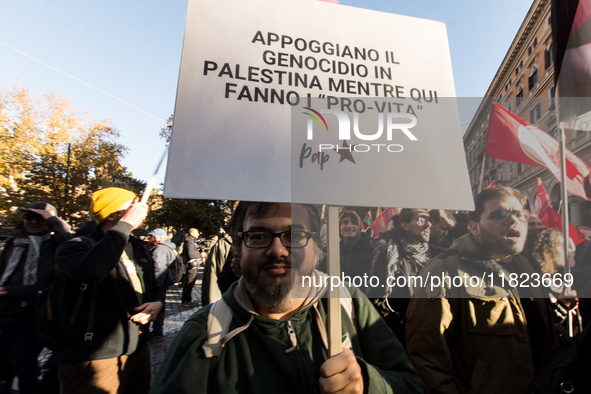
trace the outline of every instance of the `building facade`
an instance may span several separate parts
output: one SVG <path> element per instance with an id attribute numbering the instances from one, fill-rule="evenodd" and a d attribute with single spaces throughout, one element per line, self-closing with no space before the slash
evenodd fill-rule
<path id="1" fill-rule="evenodd" d="M 484 154 L 490 108 L 493 100 L 552 136 L 558 138 L 556 115 L 554 76 L 554 61 L 552 51 L 551 0 L 534 0 L 524 20 L 488 89 L 463 138 L 473 193 L 476 194 L 493 181 L 498 185 L 510 186 L 521 190 L 528 198 L 533 208 L 537 189 L 537 177 L 541 177 L 556 210 L 558 209 L 560 198 L 560 184 L 550 172 L 538 167 L 499 160 Z M 591 133 L 567 129 L 565 132 L 567 148 L 588 164 L 591 160 Z M 569 195 L 570 222 L 576 226 L 591 226 L 591 203 L 577 196 Z"/>

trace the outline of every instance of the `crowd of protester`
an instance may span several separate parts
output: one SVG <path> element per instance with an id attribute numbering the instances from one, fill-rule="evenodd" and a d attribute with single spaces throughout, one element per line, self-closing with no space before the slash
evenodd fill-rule
<path id="1" fill-rule="evenodd" d="M 315 206 L 240 202 L 230 222 L 230 232 L 205 236 L 197 229 L 144 229 L 142 225 L 149 209 L 132 192 L 117 188 L 105 188 L 92 194 L 92 221 L 74 231 L 58 215 L 56 208 L 46 202 L 33 202 L 21 208 L 23 221 L 3 245 L 0 257 L 0 394 L 17 387 L 20 393 L 76 393 L 289 392 L 518 393 L 545 392 L 548 351 L 584 335 L 591 308 L 583 296 L 591 292 L 591 245 L 579 245 L 575 259 L 564 266 L 564 247 L 575 257 L 574 245 L 564 242 L 561 231 L 544 227 L 538 217 L 529 213 L 524 196 L 515 189 L 499 186 L 484 190 L 475 199 L 475 211 L 467 213 L 424 208 L 400 209 L 392 218 L 388 230 L 378 235 L 363 231 L 360 216 L 353 210 L 343 210 L 339 216 L 340 258 L 342 278 L 377 277 L 379 286 L 343 284 L 342 317 L 343 346 L 340 355 L 328 356 L 325 287 L 303 287 L 304 276 L 326 282 L 326 224 Z M 182 290 L 182 308 L 200 308 L 186 323 L 171 346 L 152 384 L 149 346 L 164 340 L 166 292 L 174 285 Z M 191 299 L 198 274 L 202 272 L 201 299 Z M 44 367 L 37 360 L 44 346 L 53 352 Z M 585 379 L 576 382 L 579 392 L 591 392 Z M 183 267 L 182 279 L 176 278 L 175 261 Z M 564 273 L 574 271 L 573 287 Z"/>

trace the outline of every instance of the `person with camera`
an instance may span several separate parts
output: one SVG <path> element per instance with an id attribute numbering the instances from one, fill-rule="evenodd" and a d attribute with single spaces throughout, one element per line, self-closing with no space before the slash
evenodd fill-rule
<path id="1" fill-rule="evenodd" d="M 0 328 L 5 344 L 12 374 L 19 378 L 19 393 L 39 393 L 41 389 L 39 381 L 40 369 L 37 358 L 43 346 L 38 339 L 35 316 L 35 303 L 38 292 L 47 278 L 53 271 L 55 253 L 58 246 L 71 237 L 70 226 L 57 216 L 56 207 L 42 201 L 26 205 L 20 210 L 24 213 L 23 223 L 17 226 L 13 235 L 7 242 L 0 256 Z M 6 382 L 9 387 L 12 382 Z"/>

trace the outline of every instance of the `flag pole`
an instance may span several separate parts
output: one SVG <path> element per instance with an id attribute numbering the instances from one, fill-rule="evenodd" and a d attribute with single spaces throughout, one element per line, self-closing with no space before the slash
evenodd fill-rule
<path id="1" fill-rule="evenodd" d="M 564 268 L 564 274 L 570 273 L 569 254 L 569 214 L 566 170 L 566 160 L 565 131 L 563 126 L 561 126 L 560 111 L 560 101 L 558 98 L 558 84 L 556 84 L 555 109 L 555 115 L 557 127 L 559 130 L 559 145 L 560 159 L 561 181 L 561 196 L 562 220 L 564 247 L 563 246 L 564 254 L 564 259 L 565 263 Z"/>
<path id="2" fill-rule="evenodd" d="M 566 171 L 566 162 L 565 153 L 566 149 L 565 144 L 565 132 L 564 127 L 559 127 L 560 133 L 560 145 L 561 173 L 561 196 L 562 220 L 564 243 L 564 253 L 565 265 L 564 272 L 565 274 L 570 273 L 569 256 L 569 217 L 568 197 Z"/>
<path id="3" fill-rule="evenodd" d="M 329 357 L 339 354 L 342 349 L 341 316 L 340 287 L 334 288 L 331 284 L 328 294 L 328 319 L 327 326 L 329 346 Z M 328 272 L 329 278 L 328 283 L 332 283 L 331 277 L 340 277 L 340 260 L 339 219 L 339 206 L 328 205 L 328 235 L 327 239 L 328 243 L 327 247 L 328 257 Z"/>
<path id="4" fill-rule="evenodd" d="M 560 112 L 560 105 L 558 84 L 558 80 L 555 78 L 556 93 L 555 100 L 555 107 L 556 121 L 559 132 L 559 141 L 561 180 L 561 199 L 562 217 L 563 239 L 564 267 L 564 275 L 569 274 L 571 271 L 569 260 L 569 214 L 568 197 L 566 171 L 566 163 L 565 128 L 561 125 Z M 568 336 L 573 337 L 572 325 L 573 327 L 573 317 L 571 313 L 569 313 L 567 319 L 567 324 L 569 328 Z M 564 294 L 568 296 L 574 296 L 575 293 L 569 285 L 565 289 Z"/>
<path id="5" fill-rule="evenodd" d="M 485 165 L 486 155 L 487 154 L 483 153 L 483 158 L 481 166 L 480 177 L 479 194 L 483 189 L 483 181 Z"/>
<path id="6" fill-rule="evenodd" d="M 167 142 L 165 148 L 161 157 L 152 176 L 147 184 L 147 185 L 141 199 L 141 203 L 146 203 L 156 182 L 158 172 L 166 156 L 168 150 L 169 142 Z"/>
<path id="7" fill-rule="evenodd" d="M 564 275 L 569 274 L 571 270 L 569 260 L 569 218 L 568 195 L 566 182 L 566 178 L 565 139 L 565 131 L 563 126 L 559 127 L 560 133 L 560 147 L 561 169 L 561 199 L 562 215 L 563 237 L 563 248 L 565 265 L 564 266 Z M 573 317 L 571 313 L 569 313 L 567 319 L 569 330 L 568 334 L 571 338 L 574 334 L 572 329 L 573 323 Z M 570 286 L 567 286 L 565 290 L 564 294 L 568 296 L 573 294 Z"/>

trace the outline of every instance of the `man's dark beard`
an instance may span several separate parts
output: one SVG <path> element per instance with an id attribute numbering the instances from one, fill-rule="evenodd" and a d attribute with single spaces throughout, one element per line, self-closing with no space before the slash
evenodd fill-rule
<path id="1" fill-rule="evenodd" d="M 246 287 L 250 295 L 255 303 L 259 304 L 271 312 L 282 312 L 288 305 L 291 300 L 290 294 L 291 286 L 290 284 L 279 283 L 268 286 L 264 286 L 245 275 L 244 282 Z"/>
<path id="2" fill-rule="evenodd" d="M 291 268 L 291 279 L 289 283 L 278 283 L 268 286 L 263 285 L 257 281 L 260 274 L 257 270 L 243 270 L 242 275 L 247 291 L 254 302 L 272 312 L 282 312 L 289 308 L 292 298 L 297 298 L 302 297 L 297 295 L 302 289 L 294 275 L 300 276 L 299 272 L 302 268 L 299 262 L 292 261 L 290 266 Z M 317 255 L 314 265 L 301 274 L 311 276 L 319 261 Z M 295 296 L 291 294 L 292 288 L 297 290 Z M 318 255 L 318 250 L 315 251 Z M 294 287 L 294 282 L 297 285 Z"/>

